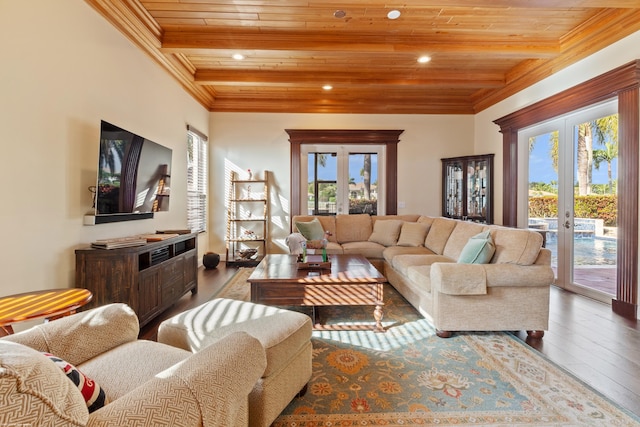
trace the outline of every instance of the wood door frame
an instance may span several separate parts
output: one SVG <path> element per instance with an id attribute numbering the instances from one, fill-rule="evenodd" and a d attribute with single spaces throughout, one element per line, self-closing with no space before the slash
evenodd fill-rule
<path id="1" fill-rule="evenodd" d="M 291 217 L 302 214 L 300 207 L 301 203 L 300 190 L 302 185 L 300 165 L 301 160 L 301 145 L 306 144 L 313 145 L 332 144 L 355 145 L 385 145 L 385 153 L 386 183 L 385 185 L 386 210 L 384 214 L 393 215 L 397 214 L 397 146 L 400 134 L 405 130 L 354 130 L 348 129 L 344 130 L 302 129 L 285 129 L 289 136 L 290 146 L 290 175 L 291 188 L 290 201 Z"/>
<path id="2" fill-rule="evenodd" d="M 612 303 L 613 311 L 625 317 L 636 319 L 638 306 L 638 209 L 640 138 L 640 60 L 636 60 L 610 71 L 494 121 L 498 125 L 503 136 L 503 225 L 516 227 L 517 223 L 518 176 L 517 159 L 517 143 L 519 130 L 564 114 L 616 97 L 618 98 L 619 129 L 618 184 L 618 247 L 616 295 Z"/>

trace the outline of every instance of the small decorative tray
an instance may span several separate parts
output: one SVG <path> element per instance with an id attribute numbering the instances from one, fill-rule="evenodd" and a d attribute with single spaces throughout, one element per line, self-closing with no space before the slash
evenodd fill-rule
<path id="1" fill-rule="evenodd" d="M 331 261 L 322 261 L 322 255 L 307 255 L 306 262 L 302 262 L 302 257 L 300 254 L 297 259 L 296 265 L 297 269 L 322 270 L 331 270 Z"/>

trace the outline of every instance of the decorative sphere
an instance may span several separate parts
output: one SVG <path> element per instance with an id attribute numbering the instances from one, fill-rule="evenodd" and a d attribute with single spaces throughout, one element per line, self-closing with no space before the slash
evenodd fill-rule
<path id="1" fill-rule="evenodd" d="M 203 254 L 203 258 L 202 262 L 205 268 L 208 269 L 215 269 L 218 265 L 220 261 L 220 255 L 216 253 L 210 252 Z"/>

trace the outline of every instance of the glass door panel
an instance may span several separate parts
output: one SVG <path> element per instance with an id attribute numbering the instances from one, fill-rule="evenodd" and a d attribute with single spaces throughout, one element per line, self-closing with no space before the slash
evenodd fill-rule
<path id="1" fill-rule="evenodd" d="M 378 209 L 378 153 L 349 153 L 349 158 L 348 162 L 349 168 L 348 172 L 349 180 L 349 202 L 349 214 L 366 213 L 373 215 L 377 215 Z"/>
<path id="2" fill-rule="evenodd" d="M 308 215 L 335 215 L 336 211 L 338 173 L 337 168 L 337 153 L 325 152 L 326 153 L 312 152 L 308 154 L 308 185 L 306 197 L 307 205 L 306 211 Z"/>
<path id="3" fill-rule="evenodd" d="M 384 147 L 364 145 L 352 146 L 331 146 L 331 151 L 326 151 L 327 147 L 322 147 L 309 145 L 303 147 L 301 154 L 307 158 L 301 165 L 301 172 L 302 182 L 307 182 L 306 188 L 301 189 L 302 211 L 310 215 L 363 214 L 377 215 L 378 211 L 384 211 L 384 200 L 381 182 L 384 182 L 384 169 L 382 165 Z"/>
<path id="4" fill-rule="evenodd" d="M 565 224 L 565 228 L 571 231 L 572 244 L 571 263 L 572 270 L 571 281 L 572 286 L 580 287 L 583 293 L 601 292 L 614 297 L 616 292 L 617 256 L 616 208 L 617 204 L 617 151 L 618 115 L 598 116 L 600 117 L 573 125 L 572 129 L 574 156 L 573 172 L 574 178 L 573 204 L 571 214 L 567 218 L 572 217 L 572 223 Z"/>
<path id="5" fill-rule="evenodd" d="M 558 279 L 558 198 L 559 194 L 558 161 L 558 155 L 557 151 L 559 130 L 552 130 L 547 132 L 536 134 L 528 138 L 528 204 L 528 218 L 527 223 L 529 228 L 541 230 L 545 233 L 546 246 L 552 253 L 551 266 L 556 273 L 556 283 L 562 287 L 562 283 Z"/>
<path id="6" fill-rule="evenodd" d="M 546 230 L 546 247 L 552 251 L 552 266 L 556 272 L 556 285 L 609 303 L 616 292 L 617 256 L 617 125 L 616 102 L 609 102 L 593 108 L 562 117 L 522 132 L 519 136 L 522 146 L 528 145 L 526 164 L 529 177 L 526 204 L 520 212 L 526 211 L 526 219 L 518 221 L 530 227 Z"/>

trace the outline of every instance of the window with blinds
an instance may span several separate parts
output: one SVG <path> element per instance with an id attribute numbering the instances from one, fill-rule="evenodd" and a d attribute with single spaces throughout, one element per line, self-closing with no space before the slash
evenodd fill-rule
<path id="1" fill-rule="evenodd" d="M 194 232 L 201 232 L 206 231 L 207 163 L 207 137 L 202 133 L 190 126 L 187 126 L 187 153 L 188 157 L 187 162 L 187 221 L 188 227 Z"/>

